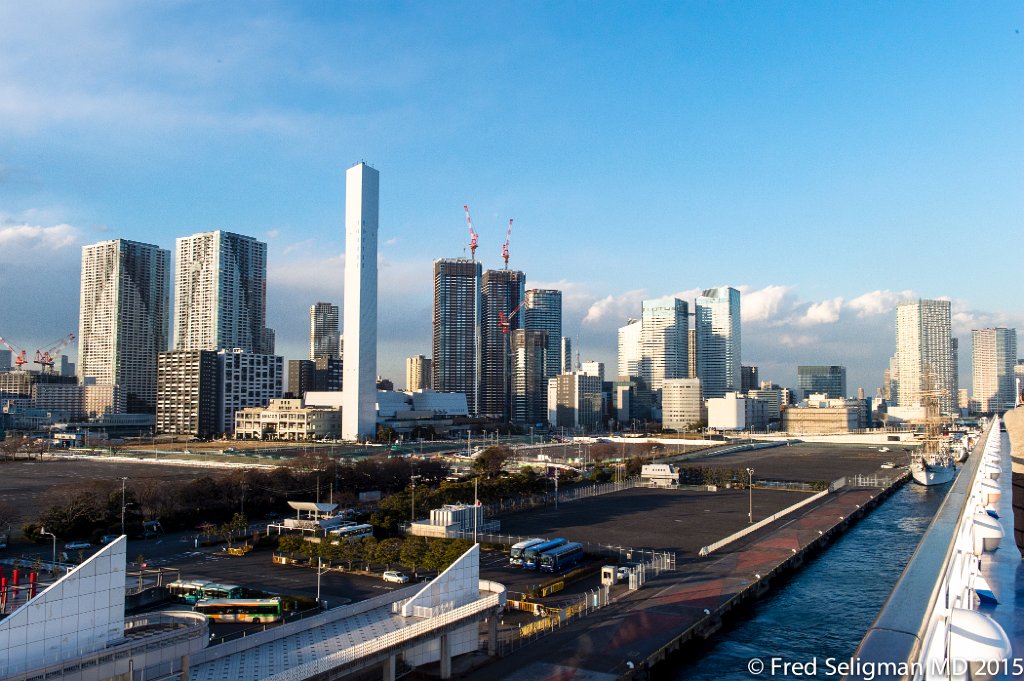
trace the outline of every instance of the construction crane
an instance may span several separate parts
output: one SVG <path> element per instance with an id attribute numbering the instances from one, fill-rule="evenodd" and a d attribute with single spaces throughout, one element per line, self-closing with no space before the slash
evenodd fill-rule
<path id="1" fill-rule="evenodd" d="M 499 312 L 499 319 L 498 324 L 503 334 L 507 336 L 510 331 L 510 325 L 513 318 L 518 313 L 525 303 L 523 300 L 507 317 L 504 312 Z"/>
<path id="2" fill-rule="evenodd" d="M 69 334 L 45 349 L 40 349 L 36 350 L 34 363 L 39 364 L 44 373 L 49 373 L 53 371 L 55 362 L 54 357 L 59 356 L 60 352 L 76 339 L 74 334 Z"/>
<path id="3" fill-rule="evenodd" d="M 13 361 L 17 369 L 22 369 L 24 365 L 28 363 L 25 350 L 18 350 L 14 347 L 0 335 L 0 342 L 11 351 L 12 355 Z"/>
<path id="4" fill-rule="evenodd" d="M 464 209 L 470 234 L 470 244 L 469 244 L 473 261 L 475 262 L 475 254 L 478 244 L 478 235 L 474 229 L 469 210 L 468 205 L 464 205 Z"/>
<path id="5" fill-rule="evenodd" d="M 504 260 L 504 268 L 508 270 L 509 252 L 509 247 L 512 228 L 513 219 L 509 217 L 508 228 L 505 241 L 502 248 L 502 256 Z"/>

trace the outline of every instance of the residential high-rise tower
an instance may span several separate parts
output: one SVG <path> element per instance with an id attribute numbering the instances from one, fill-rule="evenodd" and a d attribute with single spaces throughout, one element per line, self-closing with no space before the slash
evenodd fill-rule
<path id="1" fill-rule="evenodd" d="M 1016 399 L 1016 389 L 1014 372 L 1017 360 L 1017 343 L 1016 330 L 1008 328 L 989 328 L 972 331 L 973 349 L 972 357 L 973 397 L 982 413 L 1000 413 L 1014 408 Z"/>
<path id="2" fill-rule="evenodd" d="M 432 369 L 434 390 L 441 392 L 465 393 L 469 415 L 479 415 L 480 402 L 479 398 L 481 367 L 481 266 L 479 262 L 461 258 L 435 260 L 434 265 L 433 346 Z"/>
<path id="3" fill-rule="evenodd" d="M 318 302 L 310 307 L 310 349 L 309 360 L 315 360 L 325 357 L 339 359 L 339 309 L 337 305 L 324 302 Z"/>
<path id="4" fill-rule="evenodd" d="M 896 313 L 896 353 L 894 359 L 895 376 L 889 377 L 895 384 L 897 403 L 900 407 L 923 405 L 922 391 L 927 389 L 939 392 L 939 408 L 947 414 L 957 402 L 956 390 L 957 386 L 953 346 L 951 335 L 951 306 L 948 300 L 918 300 L 899 302 Z"/>
<path id="5" fill-rule="evenodd" d="M 176 275 L 174 309 L 175 350 L 214 350 L 239 348 L 247 352 L 269 354 L 273 352 L 271 335 L 266 328 L 266 292 L 267 244 L 247 236 L 218 230 L 177 238 L 176 243 Z"/>
<path id="6" fill-rule="evenodd" d="M 514 270 L 486 270 L 482 276 L 482 327 L 480 333 L 482 362 L 480 396 L 480 414 L 507 421 L 510 417 L 509 408 L 511 331 L 522 328 L 524 315 L 520 306 L 524 301 L 526 276 L 521 272 Z"/>
<path id="7" fill-rule="evenodd" d="M 83 246 L 80 289 L 79 355 L 77 369 L 80 380 L 94 379 L 97 384 L 119 385 L 126 397 L 127 410 L 131 412 L 156 413 L 157 354 L 167 349 L 169 301 L 169 252 L 154 245 L 121 239 Z"/>

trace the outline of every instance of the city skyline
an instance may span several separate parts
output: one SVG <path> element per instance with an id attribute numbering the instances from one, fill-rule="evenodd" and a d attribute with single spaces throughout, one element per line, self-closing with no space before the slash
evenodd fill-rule
<path id="1" fill-rule="evenodd" d="M 1 124 L 9 133 L 0 144 L 0 289 L 9 294 L 0 313 L 0 334 L 31 350 L 76 330 L 80 247 L 115 237 L 171 249 L 178 236 L 213 230 L 241 233 L 267 243 L 267 326 L 276 329 L 278 353 L 289 359 L 307 356 L 309 305 L 343 298 L 343 169 L 362 157 L 387 174 L 390 189 L 380 208 L 380 373 L 398 381 L 406 356 L 429 353 L 432 261 L 465 254 L 468 239 L 461 206 L 470 203 L 480 237 L 479 262 L 497 270 L 508 218 L 514 218 L 510 263 L 535 287 L 563 291 L 563 329 L 581 355 L 615 367 L 616 330 L 641 312 L 642 300 L 674 295 L 691 305 L 699 289 L 733 285 L 743 296 L 743 362 L 759 366 L 762 379 L 793 386 L 798 364 L 847 365 L 849 390 L 877 388 L 891 353 L 895 304 L 903 298 L 952 298 L 952 331 L 959 340 L 960 385 L 969 386 L 972 329 L 1024 326 L 1024 308 L 1005 285 L 974 277 L 950 277 L 959 240 L 996 243 L 1021 230 L 1020 75 L 1024 70 L 1017 8 L 1009 3 L 978 7 L 818 7 L 642 8 L 612 5 L 595 12 L 501 5 L 450 16 L 442 8 L 338 8 L 142 7 L 112 3 L 99 6 L 3 6 L 0 20 L 12 30 L 0 60 Z M 994 249 L 992 272 L 1012 271 L 1013 249 Z M 36 285 L 44 263 L 48 286 Z"/>

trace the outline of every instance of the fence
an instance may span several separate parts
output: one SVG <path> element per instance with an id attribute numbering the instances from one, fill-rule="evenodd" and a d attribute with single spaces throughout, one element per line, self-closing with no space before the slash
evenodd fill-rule
<path id="1" fill-rule="evenodd" d="M 517 626 L 499 629 L 497 654 L 502 657 L 514 652 L 576 619 L 586 616 L 611 603 L 608 592 L 604 587 L 587 592 L 573 601 L 569 601 L 558 608 L 545 608 L 547 616 L 542 619 Z"/>
<path id="2" fill-rule="evenodd" d="M 576 487 L 566 490 L 562 490 L 557 493 L 557 500 L 554 492 L 514 498 L 504 499 L 498 502 L 485 505 L 485 516 L 493 517 L 504 513 L 508 513 L 562 503 L 567 503 L 578 500 L 645 486 L 641 484 L 639 477 L 631 477 L 624 480 Z"/>

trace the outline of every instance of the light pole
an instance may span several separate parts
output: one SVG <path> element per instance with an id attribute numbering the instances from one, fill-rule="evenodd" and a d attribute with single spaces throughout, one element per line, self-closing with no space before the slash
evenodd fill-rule
<path id="1" fill-rule="evenodd" d="M 126 500 L 125 496 L 126 492 L 126 483 L 127 477 L 122 477 L 122 486 L 121 509 L 121 535 L 125 535 L 125 522 Z"/>
<path id="2" fill-rule="evenodd" d="M 51 565 L 51 569 L 54 569 L 56 564 L 56 538 L 55 534 L 46 531 L 44 527 L 40 527 L 40 535 L 50 535 L 53 539 L 53 549 Z"/>
<path id="3" fill-rule="evenodd" d="M 411 517 L 410 524 L 415 521 L 415 494 L 416 480 L 422 477 L 419 475 L 410 475 L 411 487 Z"/>
<path id="4" fill-rule="evenodd" d="M 748 474 L 748 486 L 749 506 L 748 519 L 750 524 L 754 523 L 753 522 L 752 517 L 752 476 L 754 472 L 754 468 L 747 468 L 746 470 Z"/>

